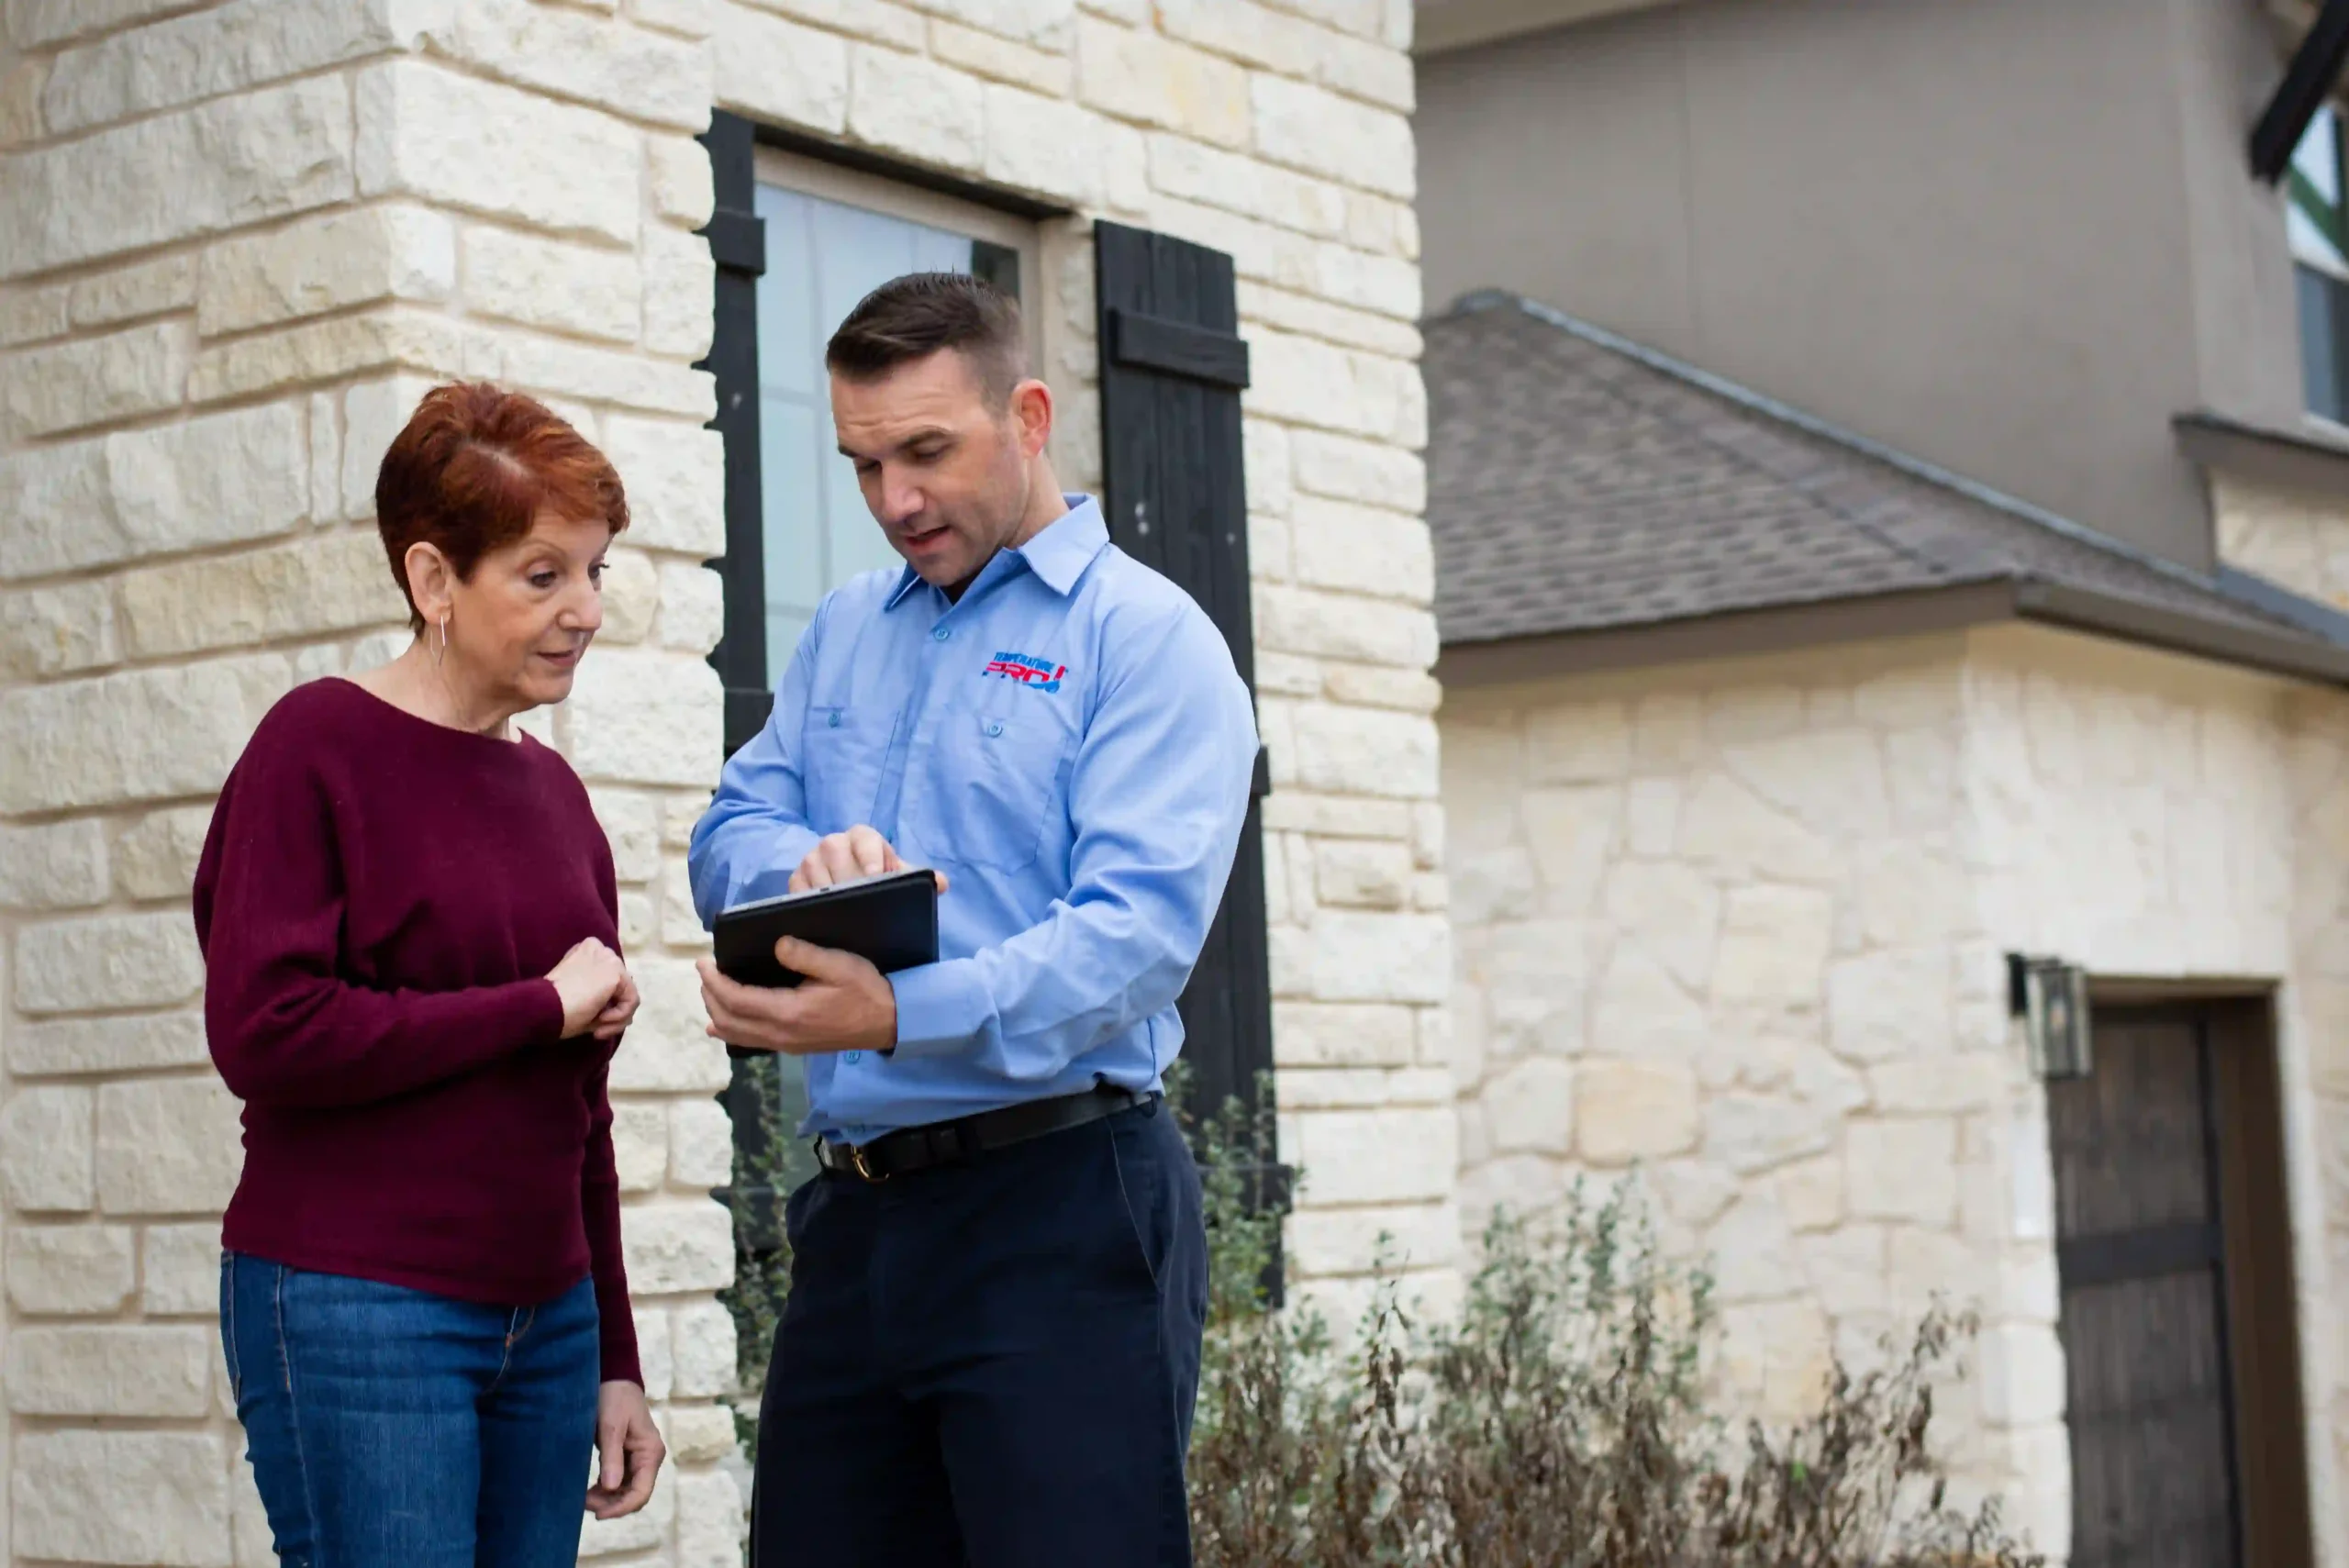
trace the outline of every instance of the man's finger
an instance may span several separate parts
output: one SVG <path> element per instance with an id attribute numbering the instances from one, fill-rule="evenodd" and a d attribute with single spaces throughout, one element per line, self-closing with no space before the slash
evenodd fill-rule
<path id="1" fill-rule="evenodd" d="M 874 828 L 861 825 L 851 829 L 848 835 L 849 845 L 861 875 L 877 875 L 888 871 L 895 853 L 886 840 Z"/>
<path id="2" fill-rule="evenodd" d="M 838 950 L 828 949 L 795 938 L 785 937 L 778 940 L 774 948 L 777 961 L 785 967 L 806 977 L 825 982 L 839 983 L 852 973 L 860 961 L 855 956 Z"/>

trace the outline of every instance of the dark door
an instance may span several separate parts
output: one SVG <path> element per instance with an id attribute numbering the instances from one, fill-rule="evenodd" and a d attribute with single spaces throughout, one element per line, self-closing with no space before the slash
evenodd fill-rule
<path id="1" fill-rule="evenodd" d="M 2307 1532 L 2299 1469 L 2297 1370 L 2275 1343 L 2294 1339 L 2269 1037 L 2237 1006 L 2100 1007 L 2095 1021 L 2092 1075 L 2048 1085 L 2072 1461 L 2075 1568 L 2229 1568 L 2306 1562 Z"/>

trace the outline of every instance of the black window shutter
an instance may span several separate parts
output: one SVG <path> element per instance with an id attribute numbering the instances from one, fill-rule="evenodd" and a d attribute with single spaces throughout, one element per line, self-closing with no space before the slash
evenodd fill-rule
<path id="1" fill-rule="evenodd" d="M 724 583 L 723 634 L 709 660 L 724 683 L 724 751 L 729 757 L 763 727 L 772 705 L 765 632 L 762 495 L 759 465 L 759 371 L 757 359 L 756 284 L 765 267 L 763 221 L 754 213 L 754 128 L 751 120 L 719 110 L 700 139 L 711 154 L 715 192 L 714 215 L 705 230 L 716 266 L 715 328 L 710 355 L 701 365 L 715 376 L 718 414 L 710 426 L 724 436 L 726 555 L 718 565 Z"/>
<path id="2" fill-rule="evenodd" d="M 1240 392 L 1248 383 L 1248 350 L 1238 332 L 1234 266 L 1228 255 L 1170 237 L 1104 222 L 1095 225 L 1105 506 L 1111 537 L 1122 549 L 1188 590 L 1223 632 L 1241 674 L 1253 690 L 1249 569 Z M 1236 1096 L 1252 1105 L 1257 1080 L 1272 1069 L 1272 1024 L 1259 797 L 1268 791 L 1268 770 L 1260 752 L 1246 822 L 1221 906 L 1181 1005 L 1193 1108 L 1204 1115 Z M 1285 1202 L 1285 1185 L 1273 1149 L 1265 1147 L 1258 1188 L 1268 1202 Z"/>

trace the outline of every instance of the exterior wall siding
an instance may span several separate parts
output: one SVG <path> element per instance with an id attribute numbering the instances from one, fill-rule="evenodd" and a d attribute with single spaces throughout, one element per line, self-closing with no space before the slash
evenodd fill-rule
<path id="1" fill-rule="evenodd" d="M 2349 610 L 2349 499 L 2293 490 L 2221 472 L 2210 474 L 2209 486 L 2218 554 L 2221 562 L 2261 576 L 2340 610 Z"/>
<path id="2" fill-rule="evenodd" d="M 733 1465 L 729 1230 L 707 1192 L 728 1175 L 724 1057 L 701 1036 L 682 849 L 719 764 L 719 686 L 704 660 L 719 631 L 720 464 L 707 375 L 710 174 L 694 137 L 714 106 L 1068 206 L 1079 216 L 1046 226 L 1048 373 L 1064 395 L 1058 456 L 1072 484 L 1098 476 L 1088 218 L 1108 215 L 1230 250 L 1256 376 L 1245 404 L 1262 714 L 1276 785 L 1265 811 L 1284 1137 L 1311 1174 L 1291 1241 L 1301 1275 L 1358 1276 L 1378 1229 L 1412 1238 L 1411 1264 L 1441 1290 L 1456 1251 L 1430 556 L 1424 527 L 1408 6 L 1403 0 L 1100 0 L 903 6 L 885 0 L 0 0 L 0 1249 L 5 1249 L 9 1561 L 257 1565 L 272 1559 L 228 1408 L 213 1325 L 218 1215 L 238 1173 L 235 1107 L 206 1062 L 186 891 L 215 790 L 261 713 L 295 682 L 381 662 L 406 637 L 371 523 L 374 464 L 417 395 L 437 379 L 490 377 L 545 397 L 616 458 L 636 512 L 607 583 L 607 628 L 568 705 L 528 720 L 587 778 L 619 866 L 623 932 L 647 1001 L 613 1076 L 627 1240 L 649 1383 L 677 1461 L 644 1517 L 588 1530 L 590 1557 L 695 1568 L 736 1562 L 742 1499 Z"/>
<path id="3" fill-rule="evenodd" d="M 1970 1380 L 1937 1413 L 1964 1493 L 1997 1492 L 2040 1547 L 2062 1554 L 2069 1540 L 2068 1458 L 2044 1101 L 2006 1008 L 2005 951 L 2054 952 L 2107 976 L 2277 980 L 2320 1562 L 2343 1561 L 2341 1475 L 2349 1440 L 2334 1280 L 2349 1194 L 2336 1158 L 2348 994 L 2338 984 L 2346 711 L 2336 695 L 2046 631 L 1998 630 L 1776 659 L 1453 694 L 1442 720 L 1453 906 L 1464 1212 L 1545 1206 L 1575 1179 L 1638 1180 L 1669 1238 L 1714 1260 L 1726 1340 L 1715 1375 L 1742 1405 L 1783 1418 L 1815 1400 L 1829 1353 L 1874 1360 L 1878 1337 L 1941 1295 L 1982 1315 Z"/>

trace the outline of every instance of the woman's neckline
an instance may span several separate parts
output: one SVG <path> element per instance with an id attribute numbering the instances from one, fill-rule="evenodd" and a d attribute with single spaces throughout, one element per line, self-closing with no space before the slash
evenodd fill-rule
<path id="1" fill-rule="evenodd" d="M 525 743 L 540 744 L 517 725 L 509 738 L 501 738 L 439 722 L 406 708 L 346 675 L 336 674 L 323 677 L 351 689 L 376 706 L 430 731 L 482 745 L 508 750 Z"/>

